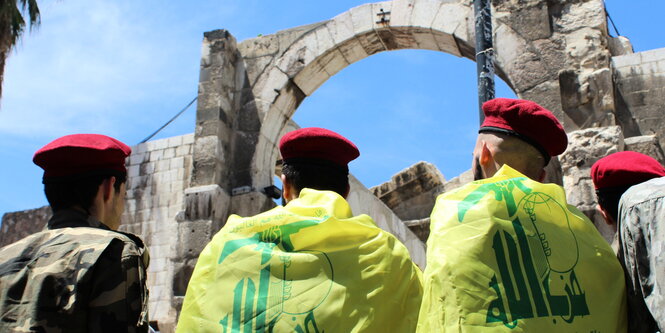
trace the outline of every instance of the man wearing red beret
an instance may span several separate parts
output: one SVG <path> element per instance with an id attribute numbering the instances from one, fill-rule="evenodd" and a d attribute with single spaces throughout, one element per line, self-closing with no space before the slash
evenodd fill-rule
<path id="1" fill-rule="evenodd" d="M 557 185 L 541 183 L 545 176 L 545 167 L 551 158 L 564 152 L 567 146 L 567 136 L 560 123 L 550 111 L 531 101 L 497 98 L 483 104 L 485 119 L 480 128 L 472 164 L 476 181 L 438 197 L 431 216 L 430 235 L 427 244 L 427 265 L 424 275 L 424 296 L 418 323 L 418 332 L 595 332 L 626 332 L 625 292 L 621 267 L 609 246 L 592 224 L 579 210 L 567 204 L 564 189 Z"/>
<path id="2" fill-rule="evenodd" d="M 322 128 L 304 128 L 285 134 L 280 141 L 279 146 L 283 161 L 282 179 L 286 204 L 252 217 L 232 216 L 201 253 L 189 283 L 176 332 L 411 332 L 415 330 L 422 294 L 421 271 L 411 260 L 406 247 L 392 235 L 379 228 L 368 215 L 354 216 L 345 198 L 349 194 L 348 163 L 360 155 L 354 143 L 336 133 Z"/>
<path id="3" fill-rule="evenodd" d="M 665 238 L 665 229 L 662 224 L 665 213 L 665 168 L 656 160 L 646 155 L 630 151 L 625 151 L 609 155 L 599 160 L 592 166 L 591 173 L 599 203 L 598 208 L 608 224 L 614 227 L 616 232 L 614 247 L 626 273 L 629 327 L 629 332 L 656 332 L 665 330 L 665 259 L 663 255 Z"/>
<path id="4" fill-rule="evenodd" d="M 44 230 L 0 249 L 0 332 L 148 332 L 146 273 L 149 257 L 143 243 L 137 236 L 117 231 L 124 206 L 126 178 L 125 160 L 132 150 L 123 143 L 107 136 L 94 134 L 75 134 L 56 139 L 36 152 L 32 161 L 44 170 L 43 182 L 46 196 L 53 213 Z"/>

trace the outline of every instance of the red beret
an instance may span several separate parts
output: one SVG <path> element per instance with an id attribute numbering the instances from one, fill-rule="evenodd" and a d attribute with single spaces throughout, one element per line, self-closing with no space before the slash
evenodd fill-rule
<path id="1" fill-rule="evenodd" d="M 88 173 L 94 171 L 113 171 L 126 172 L 125 163 L 125 159 L 131 152 L 131 148 L 123 143 L 115 139 L 104 135 L 94 134 L 74 134 L 61 137 L 51 142 L 37 151 L 33 158 L 33 162 L 44 170 L 44 178 L 59 177 L 63 177 Z"/>
<path id="2" fill-rule="evenodd" d="M 591 174 L 595 189 L 624 186 L 632 186 L 646 181 L 653 178 L 665 176 L 665 169 L 658 161 L 651 157 L 637 152 L 627 151 L 615 153 L 602 158 L 592 165 Z"/>
<path id="3" fill-rule="evenodd" d="M 358 148 L 349 140 L 337 133 L 326 129 L 314 127 L 304 128 L 289 132 L 282 137 L 279 144 L 280 152 L 284 161 L 303 158 L 329 161 L 339 166 L 346 168 L 348 163 L 357 158 L 360 154 Z"/>
<path id="4" fill-rule="evenodd" d="M 566 134 L 562 126 L 555 116 L 548 110 L 534 102 L 525 100 L 502 98 L 497 98 L 485 102 L 482 106 L 485 117 L 485 119 L 480 128 L 480 132 L 492 131 L 506 133 L 517 136 L 535 147 L 544 155 L 548 161 L 551 156 L 556 156 L 564 152 L 567 147 L 568 139 Z"/>

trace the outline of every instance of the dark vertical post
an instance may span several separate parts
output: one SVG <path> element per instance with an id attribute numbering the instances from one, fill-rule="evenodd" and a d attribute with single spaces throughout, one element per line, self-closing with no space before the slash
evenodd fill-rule
<path id="1" fill-rule="evenodd" d="M 476 55 L 475 58 L 477 66 L 478 84 L 479 112 L 479 118 L 481 124 L 485 118 L 481 108 L 483 103 L 495 97 L 494 76 L 494 54 L 492 36 L 491 11 L 490 0 L 474 0 L 475 30 L 475 37 L 476 41 L 475 46 Z"/>

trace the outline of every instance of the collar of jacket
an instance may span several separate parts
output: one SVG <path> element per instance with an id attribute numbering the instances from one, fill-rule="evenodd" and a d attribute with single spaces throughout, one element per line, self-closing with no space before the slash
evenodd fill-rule
<path id="1" fill-rule="evenodd" d="M 46 225 L 48 230 L 72 227 L 89 227 L 107 230 L 111 230 L 110 228 L 98 220 L 81 211 L 73 209 L 64 209 L 57 212 L 56 211 Z"/>

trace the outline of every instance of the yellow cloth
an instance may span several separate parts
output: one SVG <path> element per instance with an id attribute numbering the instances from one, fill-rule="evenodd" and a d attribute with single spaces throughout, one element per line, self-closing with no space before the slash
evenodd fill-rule
<path id="1" fill-rule="evenodd" d="M 503 166 L 493 178 L 474 182 L 456 190 L 439 196 L 431 216 L 431 231 L 428 243 L 427 267 L 424 274 L 425 288 L 417 332 L 588 332 L 610 333 L 626 331 L 626 314 L 624 276 L 620 265 L 609 245 L 585 216 L 574 207 L 567 205 L 564 191 L 560 186 L 533 181 L 508 166 Z"/>
<path id="2" fill-rule="evenodd" d="M 368 215 L 353 216 L 348 203 L 335 192 L 303 189 L 299 198 L 254 217 L 244 218 L 233 215 L 201 253 L 188 287 L 178 325 L 177 332 L 380 332 L 411 332 L 415 330 L 422 294 L 422 279 L 420 269 L 412 262 L 405 246 L 392 235 L 377 227 Z"/>

